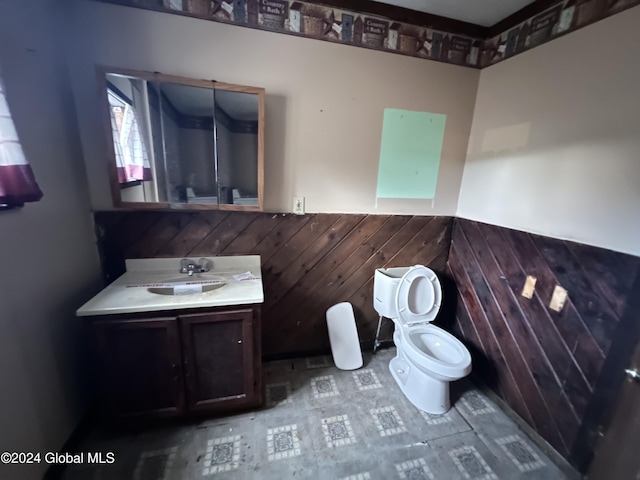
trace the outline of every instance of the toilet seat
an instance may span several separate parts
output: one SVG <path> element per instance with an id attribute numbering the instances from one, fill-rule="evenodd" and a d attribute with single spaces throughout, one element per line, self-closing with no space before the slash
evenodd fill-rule
<path id="1" fill-rule="evenodd" d="M 441 286 L 436 274 L 430 269 L 424 266 L 418 265 L 410 268 L 408 272 L 403 276 L 397 289 L 395 301 L 398 314 L 398 320 L 405 326 L 427 323 L 434 320 L 439 310 L 442 296 Z"/>
<path id="2" fill-rule="evenodd" d="M 461 378 L 469 373 L 471 362 L 470 354 L 464 345 L 455 337 L 446 331 L 431 324 L 438 314 L 442 297 L 441 286 L 436 274 L 431 269 L 418 265 L 411 268 L 402 278 L 396 294 L 396 306 L 398 314 L 399 331 L 407 356 L 420 368 L 442 379 Z"/>

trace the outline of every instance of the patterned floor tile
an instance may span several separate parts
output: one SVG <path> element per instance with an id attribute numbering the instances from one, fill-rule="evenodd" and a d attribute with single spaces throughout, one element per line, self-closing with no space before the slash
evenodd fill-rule
<path id="1" fill-rule="evenodd" d="M 567 478 L 573 473 L 568 469 L 566 474 L 552 461 L 514 424 L 508 427 L 500 423 L 485 426 L 482 431 L 476 431 L 477 435 L 490 450 L 497 456 L 504 459 L 505 476 L 509 467 L 508 474 L 510 478 L 555 480 Z"/>
<path id="2" fill-rule="evenodd" d="M 311 378 L 311 388 L 315 399 L 330 397 L 340 395 L 338 388 L 335 381 L 334 375 L 325 375 Z"/>
<path id="3" fill-rule="evenodd" d="M 68 466 L 62 477 L 65 480 L 101 480 L 115 478 L 132 478 L 142 452 L 158 448 L 164 448 L 168 445 L 163 445 L 159 447 L 155 445 L 143 445 L 138 442 L 137 436 L 96 430 L 90 433 L 80 447 L 79 451 L 90 452 L 114 452 L 115 462 L 111 464 L 94 465 L 86 463 Z"/>
<path id="4" fill-rule="evenodd" d="M 356 388 L 360 391 L 370 390 L 375 389 L 382 388 L 382 384 L 381 384 L 375 371 L 371 368 L 367 368 L 361 370 L 353 371 L 352 375 L 356 385 Z"/>
<path id="5" fill-rule="evenodd" d="M 356 474 L 345 476 L 347 477 L 341 477 L 340 480 L 370 480 L 371 476 L 370 472 L 361 472 Z"/>
<path id="6" fill-rule="evenodd" d="M 472 428 L 479 432 L 489 430 L 494 431 L 499 434 L 518 428 L 513 420 L 482 392 L 478 388 L 473 388 L 463 393 L 455 405 L 455 408 Z"/>
<path id="7" fill-rule="evenodd" d="M 377 473 L 376 478 L 381 478 L 387 480 L 396 479 L 419 480 L 444 479 L 450 479 L 459 478 L 459 476 L 453 475 L 443 469 L 442 464 L 433 450 L 427 445 L 421 444 L 419 445 L 407 446 L 382 453 L 378 453 L 380 469 Z"/>
<path id="8" fill-rule="evenodd" d="M 371 480 L 492 479 L 553 480 L 567 478 L 562 472 L 490 398 L 466 380 L 451 384 L 451 397 L 454 408 L 442 415 L 433 415 L 420 411 L 406 399 L 388 370 L 388 362 L 395 354 L 395 348 L 364 356 L 365 367 L 354 371 L 341 371 L 334 367 L 330 356 L 275 362 L 264 365 L 265 409 L 199 420 L 189 425 L 160 427 L 135 434 L 92 436 L 82 447 L 83 451 L 116 451 L 116 464 L 89 468 L 69 468 L 63 477 L 67 480 L 99 480 L 117 478 L 165 480 L 195 480 L 204 478 L 232 480 L 277 480 L 292 478 L 328 480 Z"/>
<path id="9" fill-rule="evenodd" d="M 378 455 L 361 451 L 355 456 L 346 460 L 344 454 L 338 462 L 319 462 L 319 476 L 316 480 L 379 480 L 387 480 L 381 474 L 380 460 Z"/>
<path id="10" fill-rule="evenodd" d="M 425 440 L 431 440 L 444 437 L 458 433 L 470 431 L 471 427 L 454 407 L 444 414 L 438 415 L 430 414 L 421 410 L 415 409 L 425 423 L 424 427 L 416 424 L 416 428 L 420 429 L 422 433 L 421 437 Z"/>
<path id="11" fill-rule="evenodd" d="M 323 418 L 321 422 L 324 438 L 328 447 L 337 447 L 352 444 L 357 442 L 348 415 L 338 415 L 338 416 Z"/>
<path id="12" fill-rule="evenodd" d="M 460 400 L 461 405 L 463 406 L 468 414 L 472 416 L 482 415 L 496 413 L 496 409 L 477 391 L 469 391 L 462 396 Z"/>
<path id="13" fill-rule="evenodd" d="M 237 469 L 239 465 L 241 437 L 240 435 L 216 438 L 208 441 L 204 461 L 203 475 L 208 475 L 220 472 L 226 472 Z"/>
<path id="14" fill-rule="evenodd" d="M 304 408 L 309 410 L 317 408 L 329 407 L 344 404 L 353 404 L 356 399 L 354 396 L 356 392 L 355 386 L 352 378 L 349 372 L 343 372 L 335 369 L 329 370 L 311 370 L 306 372 L 306 374 L 292 381 L 293 397 L 293 401 L 297 402 L 299 397 L 301 403 L 296 409 Z"/>
<path id="15" fill-rule="evenodd" d="M 317 462 L 311 435 L 311 430 L 308 416 L 304 410 L 296 414 L 291 410 L 279 412 L 275 409 L 268 412 L 275 412 L 263 418 L 256 418 L 255 431 L 256 442 L 253 444 L 254 456 L 251 462 L 247 467 L 244 478 L 249 479 L 257 478 L 269 480 L 281 480 L 285 478 L 317 478 Z"/>
<path id="16" fill-rule="evenodd" d="M 431 415 L 416 408 L 402 393 L 395 382 L 390 387 L 364 392 L 358 400 L 359 404 L 368 409 L 388 407 L 391 398 L 397 412 L 404 421 L 408 429 L 406 437 L 395 439 L 389 437 L 389 442 L 394 444 L 396 440 L 408 444 L 426 441 L 462 432 L 470 431 L 471 427 L 454 407 L 445 414 L 440 416 Z"/>
<path id="17" fill-rule="evenodd" d="M 328 355 L 323 355 L 325 356 L 309 357 L 306 358 L 306 369 L 315 369 L 322 368 L 333 367 L 333 362 L 332 357 Z"/>
<path id="18" fill-rule="evenodd" d="M 465 479 L 488 480 L 498 480 L 498 478 L 489 465 L 474 446 L 464 446 L 448 451 L 449 455 L 461 474 Z"/>
<path id="19" fill-rule="evenodd" d="M 528 443 L 517 434 L 495 439 L 495 442 L 500 446 L 521 472 L 531 471 L 542 468 L 546 465 Z"/>
<path id="20" fill-rule="evenodd" d="M 318 408 L 310 410 L 307 417 L 310 435 L 318 465 L 322 468 L 339 463 L 356 460 L 362 458 L 364 454 L 374 454 L 370 448 L 369 437 L 375 435 L 380 438 L 377 433 L 370 414 L 354 405 L 341 404 L 327 407 Z M 343 476 L 359 472 L 355 470 L 349 470 L 339 474 Z"/>
<path id="21" fill-rule="evenodd" d="M 512 478 L 513 469 L 510 461 L 504 453 L 498 453 L 488 448 L 474 432 L 465 432 L 427 442 L 437 453 L 442 462 L 449 471 L 455 472 L 457 477 L 466 479 L 493 480 L 500 478 Z"/>
<path id="22" fill-rule="evenodd" d="M 269 461 L 298 456 L 302 453 L 301 447 L 298 435 L 297 425 L 293 424 L 268 429 L 267 434 L 267 448 Z"/>
<path id="23" fill-rule="evenodd" d="M 177 447 L 171 447 L 160 450 L 152 450 L 143 452 L 140 456 L 133 475 L 133 480 L 167 480 L 176 456 Z"/>
<path id="24" fill-rule="evenodd" d="M 451 415 L 450 411 L 443 414 L 432 414 L 424 411 L 420 411 L 421 415 L 427 424 L 432 426 L 437 425 L 442 425 L 450 423 L 453 421 L 452 415 Z"/>
<path id="25" fill-rule="evenodd" d="M 371 409 L 370 412 L 373 418 L 379 433 L 382 437 L 399 434 L 408 431 L 404 424 L 397 411 L 393 406 Z"/>
<path id="26" fill-rule="evenodd" d="M 380 363 L 387 362 L 397 355 L 397 351 L 394 345 L 393 347 L 386 348 L 378 350 L 378 352 L 372 356 L 372 364 L 376 358 Z"/>
<path id="27" fill-rule="evenodd" d="M 433 479 L 435 478 L 424 458 L 418 458 L 418 459 L 406 461 L 395 465 L 398 475 L 401 479 L 416 480 L 422 480 Z"/>
<path id="28" fill-rule="evenodd" d="M 287 381 L 278 382 L 267 384 L 265 386 L 265 395 L 266 397 L 265 402 L 267 407 L 275 407 L 293 403 L 291 382 Z"/>

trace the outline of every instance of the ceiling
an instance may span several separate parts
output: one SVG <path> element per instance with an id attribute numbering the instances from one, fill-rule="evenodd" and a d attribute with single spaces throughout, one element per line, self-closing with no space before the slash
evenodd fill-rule
<path id="1" fill-rule="evenodd" d="M 380 3 L 384 3 L 422 12 L 467 22 L 487 27 L 492 26 L 531 3 L 535 0 L 373 0 Z"/>

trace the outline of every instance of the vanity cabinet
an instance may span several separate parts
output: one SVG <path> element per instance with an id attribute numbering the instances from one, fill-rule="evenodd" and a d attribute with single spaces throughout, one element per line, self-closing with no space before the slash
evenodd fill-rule
<path id="1" fill-rule="evenodd" d="M 97 380 L 100 399 L 109 414 L 115 416 L 135 417 L 143 415 L 166 416 L 174 416 L 184 412 L 185 396 L 182 381 L 181 353 L 178 324 L 175 318 L 124 319 L 98 321 L 94 322 L 94 343 L 96 356 Z"/>
<path id="2" fill-rule="evenodd" d="M 262 403 L 260 309 L 255 305 L 244 307 L 223 307 L 177 311 L 108 315 L 91 318 L 98 399 L 104 411 L 112 417 L 125 419 L 180 416 L 201 413 L 212 413 L 258 406 Z"/>
<path id="3" fill-rule="evenodd" d="M 187 400 L 187 409 L 194 412 L 215 410 L 220 407 L 230 408 L 236 405 L 241 405 L 249 401 L 254 388 L 255 378 L 253 325 L 253 315 L 251 309 L 241 309 L 218 313 L 203 313 L 180 316 L 180 321 L 183 352 L 183 363 Z"/>

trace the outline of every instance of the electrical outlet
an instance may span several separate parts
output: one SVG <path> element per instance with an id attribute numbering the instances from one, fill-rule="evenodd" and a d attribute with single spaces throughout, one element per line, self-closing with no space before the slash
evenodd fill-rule
<path id="1" fill-rule="evenodd" d="M 305 212 L 304 201 L 304 197 L 293 197 L 293 213 L 299 215 L 303 215 Z"/>
<path id="2" fill-rule="evenodd" d="M 536 277 L 531 276 L 527 276 L 521 295 L 527 299 L 531 299 L 533 296 L 535 289 L 536 281 L 537 281 Z"/>
<path id="3" fill-rule="evenodd" d="M 567 290 L 557 284 L 554 290 L 552 296 L 549 306 L 549 308 L 557 312 L 561 311 L 566 301 L 568 294 Z"/>

